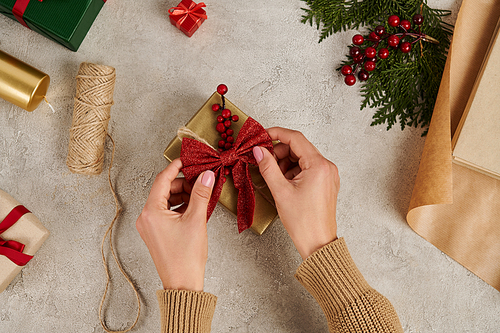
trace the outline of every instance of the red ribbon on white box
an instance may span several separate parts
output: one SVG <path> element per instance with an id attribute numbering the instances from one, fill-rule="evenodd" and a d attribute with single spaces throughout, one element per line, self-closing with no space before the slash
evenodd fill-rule
<path id="1" fill-rule="evenodd" d="M 19 266 L 24 266 L 34 257 L 21 252 L 24 250 L 25 245 L 19 242 L 12 240 L 7 241 L 0 238 L 0 255 L 4 255 L 9 259 L 15 264 Z M 28 209 L 21 205 L 14 207 L 11 211 L 0 224 L 0 235 L 12 226 L 24 215 L 31 212 Z"/>

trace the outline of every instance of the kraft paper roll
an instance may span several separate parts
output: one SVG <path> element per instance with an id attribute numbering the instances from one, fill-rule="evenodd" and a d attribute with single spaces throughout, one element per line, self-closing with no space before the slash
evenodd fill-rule
<path id="1" fill-rule="evenodd" d="M 500 291 L 500 180 L 482 174 L 476 171 L 452 163 L 451 148 L 451 139 L 465 108 L 500 15 L 500 0 L 463 0 L 455 26 L 454 34 L 429 130 L 422 155 L 421 161 L 407 216 L 407 222 L 413 230 L 496 289 Z M 492 87 L 492 93 L 500 93 L 500 85 Z"/>
<path id="2" fill-rule="evenodd" d="M 30 112 L 36 109 L 45 96 L 50 83 L 50 79 L 48 75 L 10 55 L 0 50 L 0 98 L 1 98 Z"/>

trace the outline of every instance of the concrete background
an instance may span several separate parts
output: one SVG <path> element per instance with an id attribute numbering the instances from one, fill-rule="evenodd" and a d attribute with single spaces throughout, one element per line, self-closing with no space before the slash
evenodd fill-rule
<path id="1" fill-rule="evenodd" d="M 278 125 L 302 131 L 326 156 L 339 166 L 342 183 L 338 208 L 339 235 L 345 237 L 355 261 L 369 282 L 394 304 L 406 332 L 500 332 L 500 293 L 413 232 L 404 221 L 424 142 L 420 130 L 396 128 L 387 132 L 384 126 L 369 127 L 373 110 L 360 110 L 359 85 L 347 87 L 335 69 L 344 57 L 354 31 L 336 34 L 318 45 L 318 30 L 300 23 L 304 2 L 297 0 L 207 1 L 208 19 L 190 39 L 170 24 L 167 12 L 177 1 L 112 1 L 107 2 L 78 52 L 74 53 L 4 17 L 0 17 L 0 49 L 19 58 L 48 73 L 52 80 L 48 96 L 57 111 L 54 115 L 45 104 L 31 114 L 0 100 L 0 186 L 35 213 L 52 234 L 33 260 L 0 296 L 0 332 L 102 332 L 97 313 L 105 282 L 99 247 L 104 232 L 114 213 L 114 206 L 105 175 L 85 176 L 71 174 L 65 165 L 76 83 L 74 78 L 80 62 L 87 61 L 114 66 L 118 72 L 110 131 L 117 143 L 116 163 L 111 173 L 124 209 L 116 230 L 115 244 L 121 260 L 140 290 L 144 311 L 134 332 L 159 332 L 160 322 L 155 292 L 161 285 L 148 251 L 135 229 L 135 221 L 145 202 L 155 175 L 167 165 L 162 153 L 178 127 L 187 122 L 221 82 L 229 86 L 228 98 L 266 127 Z M 209 223 L 209 257 L 206 271 L 205 290 L 219 296 L 212 332 L 327 332 L 327 325 L 321 310 L 314 300 L 292 276 L 301 260 L 279 220 L 260 238 L 248 231 L 238 235 L 235 218 L 218 206 Z M 135 319 L 135 298 L 126 282 L 112 265 L 113 283 L 106 313 L 110 327 L 120 330 Z M 431 6 L 453 10 L 450 22 L 454 22 L 461 0 L 428 0 Z M 108 144 L 106 155 L 109 163 L 110 148 Z"/>

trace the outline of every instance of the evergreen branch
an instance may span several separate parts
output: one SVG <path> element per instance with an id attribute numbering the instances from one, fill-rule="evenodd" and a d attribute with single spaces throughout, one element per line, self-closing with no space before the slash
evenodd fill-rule
<path id="1" fill-rule="evenodd" d="M 421 0 L 366 0 L 362 1 L 358 0 L 303 0 L 310 8 L 302 8 L 305 12 L 301 21 L 303 23 L 309 23 L 312 27 L 313 20 L 318 30 L 322 27 L 319 42 L 320 42 L 333 33 L 353 29 L 357 29 L 361 26 L 372 25 L 376 22 L 384 21 L 389 15 L 393 14 L 403 16 L 410 12 L 414 12 L 414 9 L 420 5 Z"/>
<path id="2" fill-rule="evenodd" d="M 371 125 L 387 124 L 387 129 L 392 128 L 398 121 L 402 130 L 407 126 L 426 128 L 429 126 L 434 106 L 437 96 L 445 64 L 453 26 L 443 21 L 444 17 L 449 15 L 450 11 L 431 8 L 426 4 L 426 0 L 303 0 L 309 5 L 309 9 L 304 9 L 305 14 L 302 18 L 303 23 L 315 23 L 317 28 L 321 29 L 320 42 L 333 33 L 366 26 L 386 25 L 387 19 L 390 15 L 397 15 L 402 18 L 411 19 L 414 14 L 421 13 L 424 18 L 424 22 L 420 27 L 422 32 L 438 41 L 438 44 L 421 41 L 414 44 L 411 52 L 406 54 L 401 52 L 391 51 L 387 59 L 379 59 L 376 64 L 376 70 L 370 73 L 370 78 L 364 82 L 361 91 L 363 98 L 361 105 L 361 110 L 367 107 L 377 108 Z M 344 65 L 353 63 L 352 57 L 348 56 L 347 60 L 341 63 L 338 70 Z"/>

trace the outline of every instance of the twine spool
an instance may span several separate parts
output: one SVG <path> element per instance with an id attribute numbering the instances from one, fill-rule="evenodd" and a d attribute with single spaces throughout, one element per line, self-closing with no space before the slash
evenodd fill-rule
<path id="1" fill-rule="evenodd" d="M 113 94 L 116 74 L 114 68 L 109 66 L 97 65 L 89 63 L 81 63 L 77 77 L 77 88 L 74 107 L 72 126 L 70 130 L 70 138 L 68 155 L 66 164 L 71 172 L 86 175 L 96 175 L 101 173 L 103 169 L 104 155 L 104 148 L 111 108 L 113 104 Z"/>
<path id="2" fill-rule="evenodd" d="M 105 288 L 99 308 L 99 318 L 102 328 L 109 333 L 123 333 L 128 332 L 134 328 L 140 318 L 141 306 L 139 294 L 131 279 L 125 271 L 119 261 L 113 246 L 113 228 L 121 212 L 118 198 L 111 181 L 111 170 L 113 163 L 115 151 L 115 142 L 107 131 L 112 103 L 116 75 L 114 67 L 85 63 L 81 63 L 77 77 L 77 90 L 75 100 L 72 126 L 70 130 L 70 138 L 67 165 L 71 172 L 86 175 L 99 175 L 103 169 L 105 141 L 108 135 L 112 143 L 113 147 L 110 165 L 108 169 L 108 181 L 115 203 L 115 215 L 108 227 L 101 242 L 101 250 L 102 260 L 107 279 Z M 111 278 L 104 250 L 106 238 L 109 242 L 109 247 L 114 260 L 120 271 L 132 288 L 135 294 L 138 306 L 137 317 L 131 326 L 123 330 L 110 330 L 105 323 L 103 312 L 104 303 L 109 289 Z"/>

